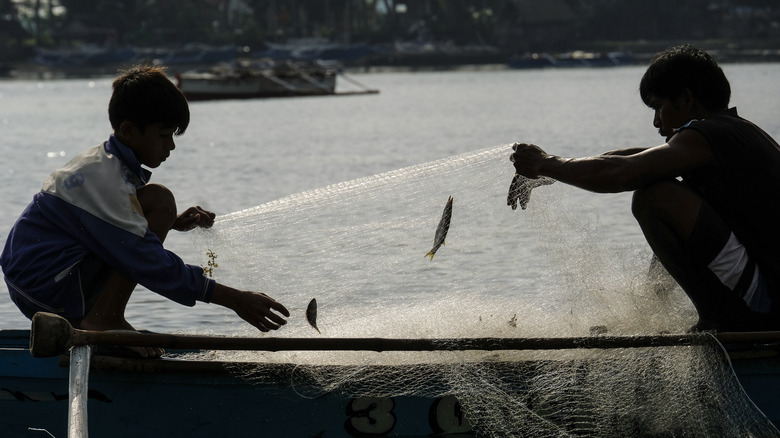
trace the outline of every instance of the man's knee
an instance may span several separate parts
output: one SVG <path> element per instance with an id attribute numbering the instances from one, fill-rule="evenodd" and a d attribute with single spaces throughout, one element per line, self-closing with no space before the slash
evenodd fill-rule
<path id="1" fill-rule="evenodd" d="M 669 204 L 676 191 L 680 190 L 678 181 L 662 181 L 636 190 L 633 194 L 631 207 L 633 215 L 638 219 L 642 218 L 657 211 L 666 210 L 670 208 Z"/>
<path id="2" fill-rule="evenodd" d="M 701 197 L 686 184 L 676 180 L 668 180 L 649 185 L 634 192 L 632 203 L 632 212 L 640 225 L 659 222 L 673 230 L 682 238 L 687 238 L 694 227 L 702 201 Z"/>

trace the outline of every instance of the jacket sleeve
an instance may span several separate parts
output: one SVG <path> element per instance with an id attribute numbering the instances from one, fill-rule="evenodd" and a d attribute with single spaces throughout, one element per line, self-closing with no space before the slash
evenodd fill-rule
<path id="1" fill-rule="evenodd" d="M 185 264 L 182 259 L 172 252 L 165 249 L 157 236 L 147 228 L 146 232 L 142 237 L 105 222 L 82 210 L 81 219 L 84 235 L 81 240 L 99 257 L 116 269 L 145 287 L 180 304 L 192 306 L 198 301 L 209 302 L 214 288 L 214 280 L 204 277 L 202 267 Z"/>
<path id="2" fill-rule="evenodd" d="M 157 236 L 147 228 L 143 236 L 116 226 L 88 212 L 66 202 L 59 200 L 47 206 L 56 210 L 65 223 L 70 223 L 77 226 L 62 231 L 73 234 L 72 238 L 98 257 L 123 274 L 152 291 L 183 305 L 193 306 L 196 301 L 210 302 L 215 282 L 203 276 L 203 269 L 198 266 L 185 264 L 182 259 L 172 252 L 165 249 Z"/>

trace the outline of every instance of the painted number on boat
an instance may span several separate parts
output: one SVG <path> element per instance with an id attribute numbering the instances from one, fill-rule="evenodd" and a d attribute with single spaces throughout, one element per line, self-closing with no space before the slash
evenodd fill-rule
<path id="1" fill-rule="evenodd" d="M 395 402 L 392 398 L 370 397 L 362 397 L 350 400 L 346 408 L 346 412 L 349 417 L 345 423 L 345 427 L 348 433 L 353 436 L 384 436 L 391 432 L 396 424 Z M 468 433 L 473 428 L 466 418 L 457 399 L 450 395 L 435 400 L 431 405 L 428 411 L 428 422 L 432 431 L 439 434 L 462 433 Z"/>
<path id="2" fill-rule="evenodd" d="M 346 409 L 346 413 L 350 417 L 344 425 L 348 433 L 353 436 L 378 435 L 384 435 L 390 432 L 396 424 L 396 417 L 393 411 L 396 402 L 391 398 L 367 397 L 361 397 L 356 399 L 351 400 Z"/>
<path id="3" fill-rule="evenodd" d="M 470 432 L 472 427 L 461 408 L 459 401 L 453 395 L 448 395 L 433 402 L 430 408 L 429 415 L 429 422 L 433 432 L 446 434 L 453 433 L 463 433 Z"/>

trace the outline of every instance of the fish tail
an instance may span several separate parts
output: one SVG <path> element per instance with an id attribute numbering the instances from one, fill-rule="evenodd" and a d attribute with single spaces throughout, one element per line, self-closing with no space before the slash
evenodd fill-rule
<path id="1" fill-rule="evenodd" d="M 430 251 L 423 257 L 430 257 L 431 262 L 432 261 L 435 253 Z"/>

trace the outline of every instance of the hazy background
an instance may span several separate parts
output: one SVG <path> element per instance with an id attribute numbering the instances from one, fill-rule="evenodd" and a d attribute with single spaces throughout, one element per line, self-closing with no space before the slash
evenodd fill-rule
<path id="1" fill-rule="evenodd" d="M 177 71 L 243 56 L 281 56 L 274 44 L 290 44 L 307 52 L 295 54 L 308 59 L 336 60 L 349 67 L 376 67 L 447 68 L 467 64 L 504 64 L 514 55 L 542 52 L 629 52 L 641 63 L 657 50 L 688 41 L 718 53 L 721 60 L 777 60 L 780 36 L 780 4 L 771 0 L 653 0 L 490 0 L 407 1 L 395 0 L 0 0 L 0 74 L 13 75 L 51 71 L 80 75 L 113 74 L 117 66 L 138 61 L 160 62 Z M 197 59 L 193 55 L 206 47 L 212 50 Z"/>

